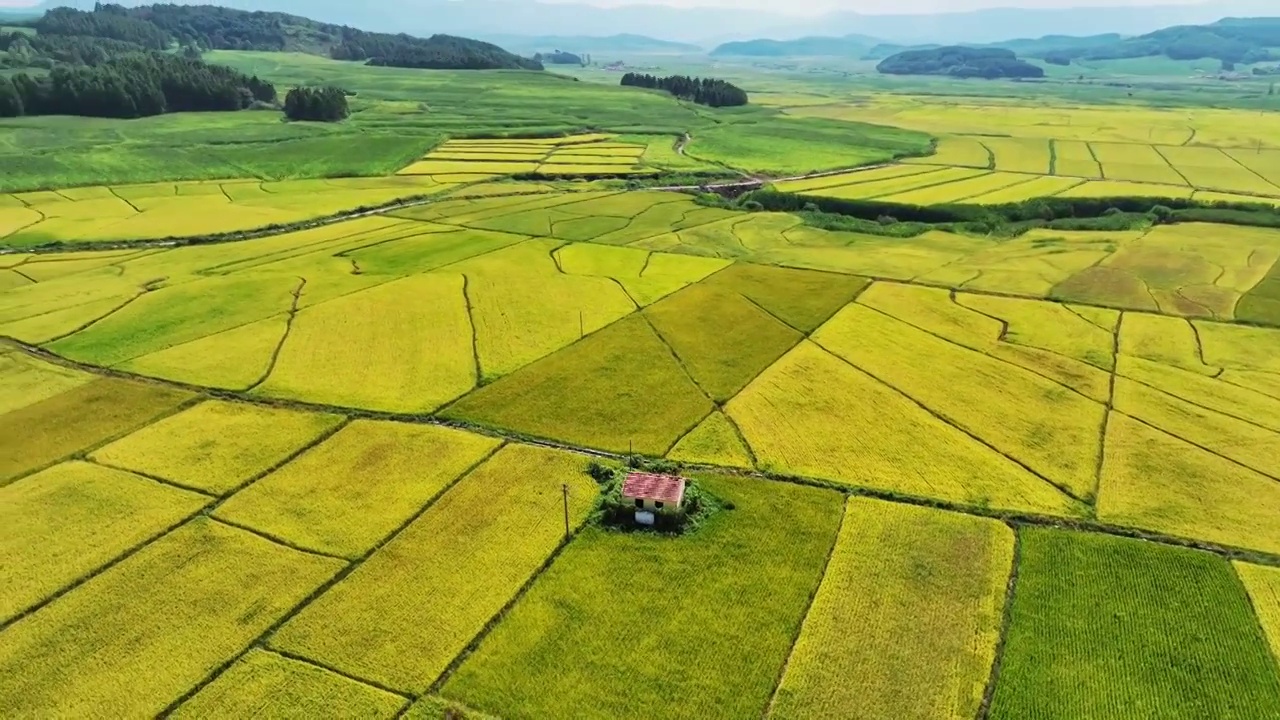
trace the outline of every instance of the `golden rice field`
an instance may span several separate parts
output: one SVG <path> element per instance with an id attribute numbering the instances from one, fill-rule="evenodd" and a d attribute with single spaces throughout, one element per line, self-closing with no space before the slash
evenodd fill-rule
<path id="1" fill-rule="evenodd" d="M 581 134 L 564 137 L 541 139 L 448 140 L 398 172 L 402 176 L 424 176 L 464 174 L 565 176 L 571 177 L 613 176 L 656 172 L 645 160 L 650 146 L 618 141 L 609 134 Z"/>
<path id="2" fill-rule="evenodd" d="M 1280 401 L 1280 230 L 1185 223 L 1122 232 L 1032 231 L 1007 240 L 935 231 L 904 239 L 817 228 L 797 215 L 709 207 L 684 194 L 600 184 L 485 182 L 492 175 L 613 175 L 648 166 L 649 147 L 624 137 L 588 135 L 544 140 L 451 140 L 397 178 L 292 186 L 297 219 L 430 192 L 410 206 L 223 243 L 55 249 L 44 242 L 192 236 L 263 225 L 227 209 L 256 198 L 243 182 L 122 188 L 14 195 L 0 213 L 99 203 L 16 231 L 0 261 L 0 617 L 0 714 L 16 717 L 444 717 L 1097 718 L 1268 718 L 1280 716 Z M 1153 110 L 1149 134 L 1062 131 L 1115 116 L 1068 112 L 1026 136 L 977 135 L 960 108 L 933 158 L 778 184 L 795 192 L 918 203 L 1005 202 L 1040 195 L 1157 191 L 1263 195 L 1264 153 L 1232 150 L 1248 126 L 1182 137 Z M 716 500 L 716 511 L 684 536 L 618 532 L 597 525 L 590 462 L 617 463 L 631 455 L 674 462 Z M 856 111 L 930 121 L 917 107 L 879 100 Z M 132 207 L 112 235 L 113 203 Z M 160 206 L 167 215 L 126 224 Z"/>
<path id="3" fill-rule="evenodd" d="M 914 205 L 1012 203 L 1042 197 L 1115 197 L 1138 196 L 1199 199 L 1210 201 L 1280 203 L 1280 176 L 1259 171 L 1265 163 L 1263 152 L 1228 148 L 1047 140 L 1040 138 L 1004 138 L 951 136 L 942 139 L 934 155 L 906 160 L 900 164 L 810 179 L 777 181 L 778 190 L 839 198 L 880 200 Z"/>
<path id="4" fill-rule="evenodd" d="M 394 177 L 276 181 L 230 180 L 96 188 L 103 192 L 98 196 L 52 192 L 17 193 L 0 197 L 14 199 L 18 204 L 0 203 L 0 239 L 6 246 L 29 247 L 53 243 L 90 244 L 151 239 L 214 236 L 310 222 L 366 207 L 373 207 L 441 193 L 502 174 L 468 169 L 459 173 Z M 89 257 L 84 264 L 99 263 L 101 258 Z"/>
<path id="5" fill-rule="evenodd" d="M 1275 114 L 1201 108 L 1170 109 L 1092 106 L 1038 106 L 1018 101 L 971 97 L 881 96 L 855 104 L 798 105 L 786 111 L 797 116 L 873 122 L 924 131 L 939 136 L 934 155 L 904 160 L 904 168 L 941 167 L 987 171 L 990 175 L 921 175 L 913 181 L 857 187 L 881 172 L 896 172 L 896 166 L 813 181 L 780 182 L 779 189 L 833 197 L 882 200 L 924 205 L 946 203 L 1001 204 L 1048 196 L 1079 197 L 1141 196 L 1275 204 L 1280 201 L 1280 154 Z M 986 187 L 990 192 L 971 192 Z"/>

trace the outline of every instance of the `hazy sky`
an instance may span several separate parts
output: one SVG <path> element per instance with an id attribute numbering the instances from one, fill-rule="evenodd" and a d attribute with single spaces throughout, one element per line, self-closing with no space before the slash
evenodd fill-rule
<path id="1" fill-rule="evenodd" d="M 786 0 L 782 2 L 775 0 L 540 0 L 544 2 L 581 2 L 602 6 L 613 6 L 643 4 L 662 4 L 681 7 L 712 7 L 749 8 L 789 14 L 816 14 L 834 10 L 860 12 L 871 14 L 925 13 L 969 10 L 998 7 L 1039 8 L 1059 8 L 1108 6 L 1181 5 L 1202 4 L 1206 0 Z"/>
<path id="2" fill-rule="evenodd" d="M 909 13 L 969 10 L 988 7 L 1055 8 L 1080 6 L 1128 6 L 1184 4 L 1196 4 L 1204 0 L 788 0 L 781 2 L 774 0 L 542 0 L 554 2 L 584 2 L 595 5 L 612 6 L 631 4 L 662 4 L 684 7 L 716 7 L 749 8 L 794 14 L 814 14 L 831 10 L 843 10 L 870 13 Z M 0 7 L 19 7 L 37 4 L 41 0 L 0 0 Z"/>

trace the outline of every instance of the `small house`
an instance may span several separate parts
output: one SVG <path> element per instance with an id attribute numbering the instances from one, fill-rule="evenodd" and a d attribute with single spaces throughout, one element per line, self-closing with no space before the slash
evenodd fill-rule
<path id="1" fill-rule="evenodd" d="M 650 525 L 654 524 L 654 513 L 665 508 L 672 509 L 679 508 L 683 503 L 686 485 L 686 479 L 674 476 L 648 473 L 632 472 L 626 476 L 621 492 L 623 503 L 634 504 L 636 511 L 636 523 Z"/>

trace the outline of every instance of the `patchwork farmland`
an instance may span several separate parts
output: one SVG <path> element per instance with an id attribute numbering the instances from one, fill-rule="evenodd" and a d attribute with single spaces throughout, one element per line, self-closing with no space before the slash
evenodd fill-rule
<path id="1" fill-rule="evenodd" d="M 618 74 L 585 63 L 550 73 L 376 67 L 293 52 L 210 50 L 205 56 L 273 81 L 350 87 L 352 116 L 341 123 L 279 122 L 273 113 L 177 113 L 150 119 L 18 118 L 0 126 L 0 504 L 0 717 L 708 718 L 1101 719 L 1280 718 L 1280 125 L 1273 110 L 1182 107 L 1190 91 L 1150 107 L 1077 80 L 1025 84 L 928 78 L 914 95 L 822 66 L 713 66 L 752 91 L 752 106 L 714 109 L 658 91 L 617 87 Z M 683 475 L 702 512 L 682 534 L 609 525 L 605 502 L 628 468 Z M 1226 105 L 1258 87 L 1244 80 L 1201 101 Z M 685 55 L 646 59 L 686 74 Z"/>
<path id="2" fill-rule="evenodd" d="M 1131 143 L 1104 143 L 1031 138 L 1000 138 L 955 136 L 942 138 L 933 156 L 909 159 L 898 165 L 777 183 L 779 190 L 839 198 L 878 200 L 887 202 L 922 205 L 961 203 L 994 205 L 1048 197 L 1115 197 L 1194 198 L 1211 202 L 1218 201 L 1280 204 L 1280 177 L 1273 172 L 1271 154 L 1277 151 L 1199 146 L 1165 146 Z"/>
<path id="3" fill-rule="evenodd" d="M 1268 717 L 1280 712 L 1274 611 L 1280 548 L 1280 320 L 1268 288 L 1280 256 L 1280 231 L 1186 223 L 1118 233 L 1034 230 L 1003 241 L 935 231 L 910 241 L 807 226 L 799 216 L 708 206 L 680 193 L 506 183 L 483 179 L 455 185 L 424 178 L 432 198 L 370 215 L 238 242 L 5 254 L 0 308 L 0 484 L 6 558 L 0 601 L 0 697 L 11 714 L 201 715 L 296 710 L 323 697 L 327 710 L 376 717 L 440 715 L 452 707 L 504 717 L 618 717 L 641 698 L 659 716 L 847 717 L 859 707 L 877 717 L 1108 717 L 1149 701 L 1162 717 Z M 681 538 L 623 535 L 593 525 L 592 456 L 669 458 L 733 508 Z M 1094 634 L 1077 625 L 1099 603 L 1141 621 Z M 864 171 L 884 187 L 951 171 L 915 165 Z M 663 702 L 674 667 L 706 668 L 677 679 L 684 701 Z M 1136 658 L 1156 657 L 1183 675 L 1146 672 Z M 672 640 L 635 646 L 637 626 Z M 836 177 L 797 181 L 800 190 L 821 191 Z M 1068 689 L 1040 659 L 1079 677 Z M 867 626 L 855 643 L 839 636 L 851 624 Z M 701 589 L 674 603 L 670 585 Z"/>

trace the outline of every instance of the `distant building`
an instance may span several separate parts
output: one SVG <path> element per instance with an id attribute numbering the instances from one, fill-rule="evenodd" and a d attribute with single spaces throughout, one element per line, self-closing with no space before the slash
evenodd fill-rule
<path id="1" fill-rule="evenodd" d="M 634 472 L 627 475 L 621 491 L 623 502 L 636 506 L 636 523 L 650 525 L 654 523 L 654 512 L 665 508 L 674 509 L 680 507 L 683 502 L 687 480 L 675 476 Z"/>

